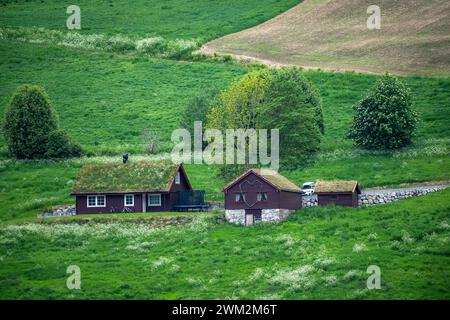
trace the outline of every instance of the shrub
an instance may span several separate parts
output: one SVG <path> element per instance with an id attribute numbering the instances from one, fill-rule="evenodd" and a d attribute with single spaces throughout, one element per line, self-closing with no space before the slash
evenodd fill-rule
<path id="1" fill-rule="evenodd" d="M 58 129 L 58 121 L 56 113 L 51 105 L 49 98 L 44 89 L 38 86 L 25 85 L 18 88 L 5 112 L 5 118 L 3 126 L 3 130 L 9 153 L 14 157 L 20 159 L 31 159 L 54 158 L 77 156 L 82 154 L 81 145 L 71 142 L 67 135 L 64 131 Z"/>
<path id="2" fill-rule="evenodd" d="M 47 148 L 45 155 L 45 157 L 50 159 L 61 158 L 78 157 L 83 154 L 82 150 L 81 145 L 75 142 L 70 141 L 69 137 L 65 131 L 61 129 L 58 129 L 53 131 L 48 135 Z"/>
<path id="3" fill-rule="evenodd" d="M 416 127 L 418 118 L 416 113 L 411 108 L 411 98 L 410 91 L 403 82 L 393 76 L 386 74 L 383 78 L 378 81 L 374 89 L 367 96 L 354 106 L 355 116 L 354 114 L 353 123 L 348 133 L 348 137 L 354 140 L 355 144 L 366 149 L 394 149 L 402 147 L 410 143 L 412 135 Z"/>
<path id="4" fill-rule="evenodd" d="M 19 159 L 24 159 L 43 158 L 45 157 L 48 134 L 57 129 L 58 123 L 57 116 L 50 103 L 49 98 L 43 88 L 36 86 L 25 85 L 18 88 L 5 112 L 5 117 L 3 129 L 7 146 L 11 155 Z"/>
<path id="5" fill-rule="evenodd" d="M 137 41 L 136 44 L 136 49 L 140 52 L 141 52 L 155 56 L 157 56 L 162 55 L 166 50 L 167 52 L 167 42 L 164 38 L 160 37 L 152 37 L 150 38 L 145 38 Z"/>

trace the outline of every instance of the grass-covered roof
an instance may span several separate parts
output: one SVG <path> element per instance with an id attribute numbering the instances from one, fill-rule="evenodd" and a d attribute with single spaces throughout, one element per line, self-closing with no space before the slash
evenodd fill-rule
<path id="1" fill-rule="evenodd" d="M 72 193 L 109 192 L 126 192 L 149 191 L 168 191 L 179 165 L 169 160 L 160 160 L 156 161 L 145 161 L 133 163 L 121 164 L 103 164 L 87 165 L 81 169 L 77 180 L 73 188 Z"/>
<path id="2" fill-rule="evenodd" d="M 223 190 L 226 190 L 244 177 L 251 172 L 253 172 L 258 175 L 262 177 L 277 187 L 281 190 L 288 191 L 300 192 L 301 190 L 297 185 L 289 180 L 285 177 L 280 174 L 276 171 L 268 169 L 249 169 L 249 170 L 225 186 Z"/>
<path id="3" fill-rule="evenodd" d="M 280 174 L 276 171 L 267 169 L 253 169 L 253 171 L 254 171 L 263 177 L 270 182 L 278 187 L 282 190 L 295 191 L 300 191 L 300 188 L 294 183 L 289 180 L 285 177 Z"/>
<path id="4" fill-rule="evenodd" d="M 316 193 L 335 192 L 353 192 L 357 186 L 357 181 L 351 180 L 349 181 L 318 181 L 315 186 L 315 191 Z"/>

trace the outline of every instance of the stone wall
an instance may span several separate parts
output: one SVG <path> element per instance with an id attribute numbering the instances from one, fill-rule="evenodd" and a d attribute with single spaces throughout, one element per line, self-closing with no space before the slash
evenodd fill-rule
<path id="1" fill-rule="evenodd" d="M 262 221 L 265 222 L 278 222 L 283 220 L 287 218 L 293 211 L 294 210 L 282 209 L 263 209 L 262 212 Z"/>
<path id="2" fill-rule="evenodd" d="M 409 188 L 403 189 L 379 190 L 368 190 L 363 192 L 359 197 L 358 201 L 359 205 L 371 205 L 382 204 L 396 201 L 412 197 L 424 195 L 429 193 L 438 191 L 442 190 L 446 188 L 446 186 L 434 186 L 432 187 Z"/>
<path id="3" fill-rule="evenodd" d="M 387 203 L 404 199 L 416 196 L 419 196 L 438 191 L 442 190 L 448 187 L 444 185 L 442 186 L 419 187 L 413 188 L 392 189 L 378 190 L 364 190 L 360 196 L 359 194 L 358 201 L 359 205 L 374 205 Z M 302 206 L 307 207 L 318 206 L 317 194 L 314 194 L 310 196 L 302 196 Z"/>
<path id="4" fill-rule="evenodd" d="M 308 207 L 317 206 L 318 204 L 317 194 L 312 194 L 314 195 L 304 196 L 302 198 L 302 207 Z"/>
<path id="5" fill-rule="evenodd" d="M 75 205 L 67 205 L 65 206 L 61 206 L 53 207 L 51 211 L 52 212 L 45 212 L 42 214 L 38 214 L 37 217 L 40 218 L 55 217 L 72 216 L 76 215 L 76 212 Z"/>
<path id="6" fill-rule="evenodd" d="M 245 225 L 245 210 L 225 210 L 225 216 L 226 220 L 232 223 Z"/>

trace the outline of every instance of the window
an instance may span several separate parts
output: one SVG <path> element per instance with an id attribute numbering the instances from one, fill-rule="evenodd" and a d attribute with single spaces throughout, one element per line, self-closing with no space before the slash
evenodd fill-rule
<path id="1" fill-rule="evenodd" d="M 134 206 L 134 195 L 126 194 L 124 197 L 124 205 L 127 206 Z"/>
<path id="2" fill-rule="evenodd" d="M 96 196 L 94 195 L 91 195 L 87 196 L 87 207 L 105 207 L 106 205 L 106 198 L 104 195 L 100 195 Z"/>
<path id="3" fill-rule="evenodd" d="M 175 184 L 180 184 L 180 172 L 178 171 L 175 178 Z"/>
<path id="4" fill-rule="evenodd" d="M 257 223 L 261 222 L 262 220 L 262 214 L 260 213 L 255 213 L 254 216 L 254 222 Z"/>
<path id="5" fill-rule="evenodd" d="M 149 194 L 148 197 L 148 206 L 161 206 L 161 194 Z"/>
<path id="6" fill-rule="evenodd" d="M 88 207 L 95 207 L 96 205 L 96 196 L 88 196 Z"/>
<path id="7" fill-rule="evenodd" d="M 259 192 L 257 195 L 257 200 L 258 202 L 267 201 L 267 193 L 265 192 Z"/>
<path id="8" fill-rule="evenodd" d="M 245 201 L 245 194 L 243 193 L 236 193 L 235 196 L 235 202 L 237 203 Z"/>

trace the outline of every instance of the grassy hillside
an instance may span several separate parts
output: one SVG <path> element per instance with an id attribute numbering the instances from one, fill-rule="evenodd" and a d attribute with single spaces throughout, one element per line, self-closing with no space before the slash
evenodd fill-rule
<path id="1" fill-rule="evenodd" d="M 115 34 L 119 33 L 134 36 L 161 36 L 172 39 L 179 38 L 187 39 L 196 38 L 206 41 L 259 24 L 299 3 L 299 0 L 249 0 L 245 1 L 235 0 L 220 1 L 202 0 L 189 1 L 177 0 L 137 0 L 133 1 L 117 0 L 104 0 L 98 1 L 80 0 L 75 3 L 81 8 L 81 33 Z M 69 16 L 66 12 L 67 7 L 74 3 L 65 1 L 53 0 L 31 1 L 17 0 L 19 1 L 1 0 L 0 5 L 0 26 L 23 26 L 27 27 L 36 26 L 59 30 L 66 30 L 66 21 Z"/>
<path id="2" fill-rule="evenodd" d="M 233 64 L 179 62 L 157 59 L 151 59 L 138 55 L 116 55 L 93 51 L 2 41 L 0 45 L 0 81 L 4 84 L 0 89 L 0 119 L 3 119 L 3 111 L 16 87 L 24 82 L 42 85 L 48 92 L 60 116 L 62 127 L 68 130 L 70 135 L 79 141 L 91 152 L 97 154 L 107 154 L 125 152 L 142 153 L 140 134 L 145 127 L 158 129 L 167 151 L 171 132 L 178 127 L 181 112 L 189 99 L 212 87 L 224 88 L 233 80 L 247 72 L 246 67 Z M 317 88 L 322 98 L 326 130 L 325 141 L 321 149 L 335 153 L 337 151 L 348 153 L 352 150 L 351 141 L 344 137 L 352 117 L 352 105 L 358 101 L 377 80 L 376 76 L 348 73 L 305 72 L 305 74 Z M 411 87 L 416 108 L 422 119 L 415 141 L 434 145 L 442 143 L 450 135 L 450 79 L 407 77 L 405 81 Z M 0 146 L 3 146 L 3 135 L 0 139 Z"/>
<path id="3" fill-rule="evenodd" d="M 244 67 L 222 64 L 178 62 L 167 60 L 154 60 L 138 55 L 128 56 L 29 44 L 21 44 L 10 42 L 0 42 L 0 81 L 4 84 L 0 89 L 0 119 L 3 119 L 4 109 L 17 86 L 24 83 L 40 84 L 47 90 L 60 117 L 61 125 L 68 130 L 69 134 L 86 146 L 88 150 L 97 153 L 119 153 L 127 150 L 142 153 L 140 134 L 144 128 L 153 128 L 160 132 L 162 141 L 170 140 L 170 134 L 178 126 L 180 113 L 189 99 L 212 87 L 224 88 L 231 81 L 246 72 Z M 3 135 L 0 139 L 0 145 L 3 145 Z"/>
<path id="4" fill-rule="evenodd" d="M 47 90 L 59 114 L 61 126 L 68 131 L 71 137 L 81 142 L 87 151 L 92 154 L 119 155 L 123 152 L 130 152 L 132 156 L 143 152 L 140 135 L 143 128 L 157 128 L 166 150 L 170 150 L 170 135 L 173 129 L 177 128 L 181 113 L 188 99 L 212 87 L 224 88 L 233 80 L 247 72 L 247 67 L 233 64 L 181 62 L 148 58 L 138 55 L 122 55 L 33 44 L 28 44 L 2 41 L 0 45 L 0 79 L 4 85 L 0 87 L 0 119 L 3 120 L 3 111 L 16 87 L 24 83 L 40 84 Z M 321 94 L 326 128 L 321 150 L 314 164 L 285 174 L 297 183 L 319 179 L 358 179 L 364 188 L 402 183 L 450 179 L 449 135 L 450 79 L 441 79 L 414 77 L 403 78 L 412 89 L 415 107 L 422 117 L 412 146 L 395 152 L 365 152 L 353 147 L 351 141 L 345 138 L 346 131 L 351 122 L 352 107 L 377 80 L 377 76 L 352 73 L 310 72 L 304 72 Z M 69 194 L 77 174 L 85 160 L 66 161 L 61 163 L 45 162 L 10 162 L 6 159 L 0 166 L 2 177 L 0 184 L 0 220 L 20 219 L 33 216 L 47 206 L 74 202 Z M 188 166 L 188 172 L 195 188 L 206 190 L 208 199 L 213 200 L 222 199 L 221 189 L 226 182 L 215 177 L 216 168 L 203 166 Z M 1 135 L 0 144 L 3 150 L 2 157 L 6 157 L 4 142 Z"/>
<path id="5" fill-rule="evenodd" d="M 255 57 L 272 63 L 291 64 L 309 67 L 343 70 L 357 70 L 381 73 L 388 71 L 403 74 L 414 74 L 447 76 L 450 70 L 448 55 L 450 48 L 449 36 L 450 24 L 450 2 L 442 0 L 388 1 L 377 3 L 381 10 L 381 30 L 369 30 L 365 24 L 369 15 L 365 13 L 369 5 L 374 5 L 373 1 L 367 0 L 356 1 L 350 0 L 335 1 L 325 0 L 306 0 L 297 6 L 267 22 L 250 29 L 217 39 L 207 44 L 209 51 Z"/>
<path id="6" fill-rule="evenodd" d="M 200 220 L 189 226 L 154 230 L 143 225 L 122 222 L 58 225 L 36 224 L 0 227 L 0 253 L 2 261 L 0 272 L 0 298 L 7 299 L 183 299 L 250 299 L 254 298 L 293 299 L 450 299 L 450 253 L 449 248 L 450 190 L 438 193 L 371 208 L 317 208 L 300 210 L 284 223 L 244 228 L 210 220 Z M 69 265 L 78 265 L 81 270 L 81 291 L 71 291 L 66 288 L 66 270 Z M 381 289 L 369 291 L 366 287 L 368 265 L 377 265 L 381 270 Z"/>

